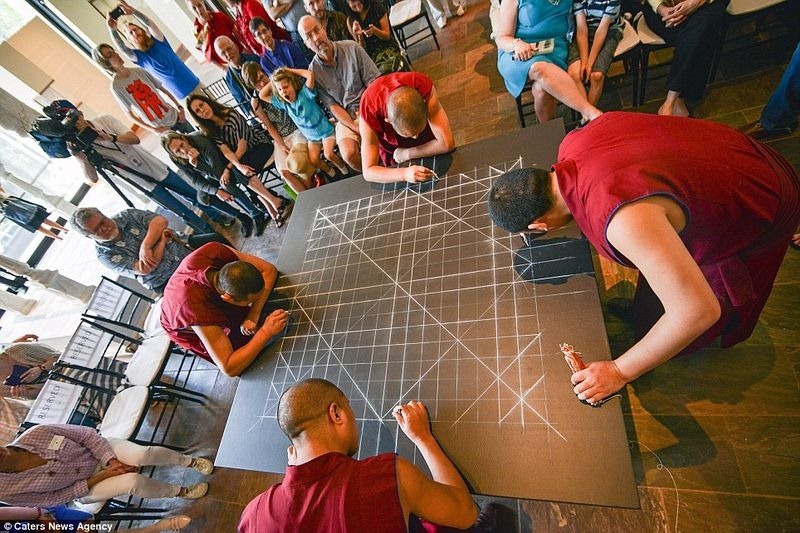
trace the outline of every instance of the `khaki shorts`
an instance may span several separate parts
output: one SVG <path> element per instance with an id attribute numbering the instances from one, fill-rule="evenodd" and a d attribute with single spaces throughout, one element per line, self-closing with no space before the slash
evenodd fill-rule
<path id="1" fill-rule="evenodd" d="M 338 145 L 343 139 L 351 139 L 359 145 L 361 140 L 358 133 L 353 131 L 349 128 L 340 122 L 337 122 L 335 129 L 336 140 Z M 359 121 L 359 117 L 356 117 L 354 120 L 358 127 Z"/>
<path id="2" fill-rule="evenodd" d="M 284 142 L 290 150 L 296 144 L 304 144 L 308 142 L 299 129 L 295 129 L 290 135 L 283 137 Z M 276 168 L 280 171 L 287 169 L 286 162 L 287 154 L 284 154 L 283 151 L 276 147 L 275 152 L 274 150 Z"/>

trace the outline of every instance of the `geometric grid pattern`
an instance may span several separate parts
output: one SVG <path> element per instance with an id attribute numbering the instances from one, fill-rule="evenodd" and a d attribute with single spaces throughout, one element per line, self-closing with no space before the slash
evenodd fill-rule
<path id="1" fill-rule="evenodd" d="M 495 227 L 486 210 L 486 199 L 493 178 L 522 164 L 522 160 L 451 176 L 424 192 L 411 186 L 316 209 L 301 272 L 283 275 L 276 289 L 288 300 L 274 303 L 291 311 L 291 326 L 272 356 L 271 384 L 258 425 L 275 416 L 278 399 L 287 386 L 307 377 L 323 377 L 337 384 L 348 396 L 361 424 L 361 457 L 405 448 L 391 413 L 394 406 L 412 399 L 424 400 L 437 427 L 470 424 L 517 425 L 530 431 L 539 426 L 557 439 L 567 439 L 548 418 L 548 405 L 537 309 L 537 286 L 523 280 L 513 268 L 519 238 Z"/>

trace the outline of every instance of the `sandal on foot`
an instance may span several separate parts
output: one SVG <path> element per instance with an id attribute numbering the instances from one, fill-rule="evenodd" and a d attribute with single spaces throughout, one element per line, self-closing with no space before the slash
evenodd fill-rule
<path id="1" fill-rule="evenodd" d="M 191 522 L 191 518 L 186 515 L 179 515 L 175 516 L 166 517 L 148 526 L 144 530 L 153 531 L 179 531 L 188 526 Z"/>
<path id="2" fill-rule="evenodd" d="M 208 491 L 209 487 L 208 483 L 203 482 L 183 488 L 182 489 L 183 494 L 179 494 L 179 497 L 186 499 L 198 499 L 206 495 Z"/>

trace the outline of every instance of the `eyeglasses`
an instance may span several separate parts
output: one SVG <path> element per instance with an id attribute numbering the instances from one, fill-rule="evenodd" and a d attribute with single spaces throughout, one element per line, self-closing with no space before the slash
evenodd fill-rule
<path id="1" fill-rule="evenodd" d="M 534 229 L 524 232 L 520 232 L 519 235 L 522 240 L 523 244 L 527 247 L 531 247 L 535 239 L 544 235 L 549 231 L 546 229 Z"/>

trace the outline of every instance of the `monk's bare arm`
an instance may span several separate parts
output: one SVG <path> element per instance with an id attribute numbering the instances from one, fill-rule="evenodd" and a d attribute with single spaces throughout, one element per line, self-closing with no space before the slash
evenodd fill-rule
<path id="1" fill-rule="evenodd" d="M 662 202 L 641 201 L 622 207 L 608 225 L 607 236 L 610 243 L 637 267 L 663 305 L 665 313 L 642 339 L 613 362 L 591 363 L 588 368 L 573 375 L 576 395 L 591 402 L 596 402 L 619 390 L 622 386 L 673 357 L 716 322 L 721 314 L 719 302 L 698 266 L 681 240 Z"/>
<path id="2" fill-rule="evenodd" d="M 469 527 L 475 522 L 478 512 L 465 483 L 459 472 L 441 448 L 431 432 L 426 407 L 420 402 L 412 401 L 394 410 L 393 414 L 401 429 L 417 447 L 431 472 L 433 479 L 429 478 L 414 465 L 401 457 L 397 457 L 397 470 L 398 488 L 401 505 L 407 521 L 410 513 L 436 524 L 463 529 Z"/>

